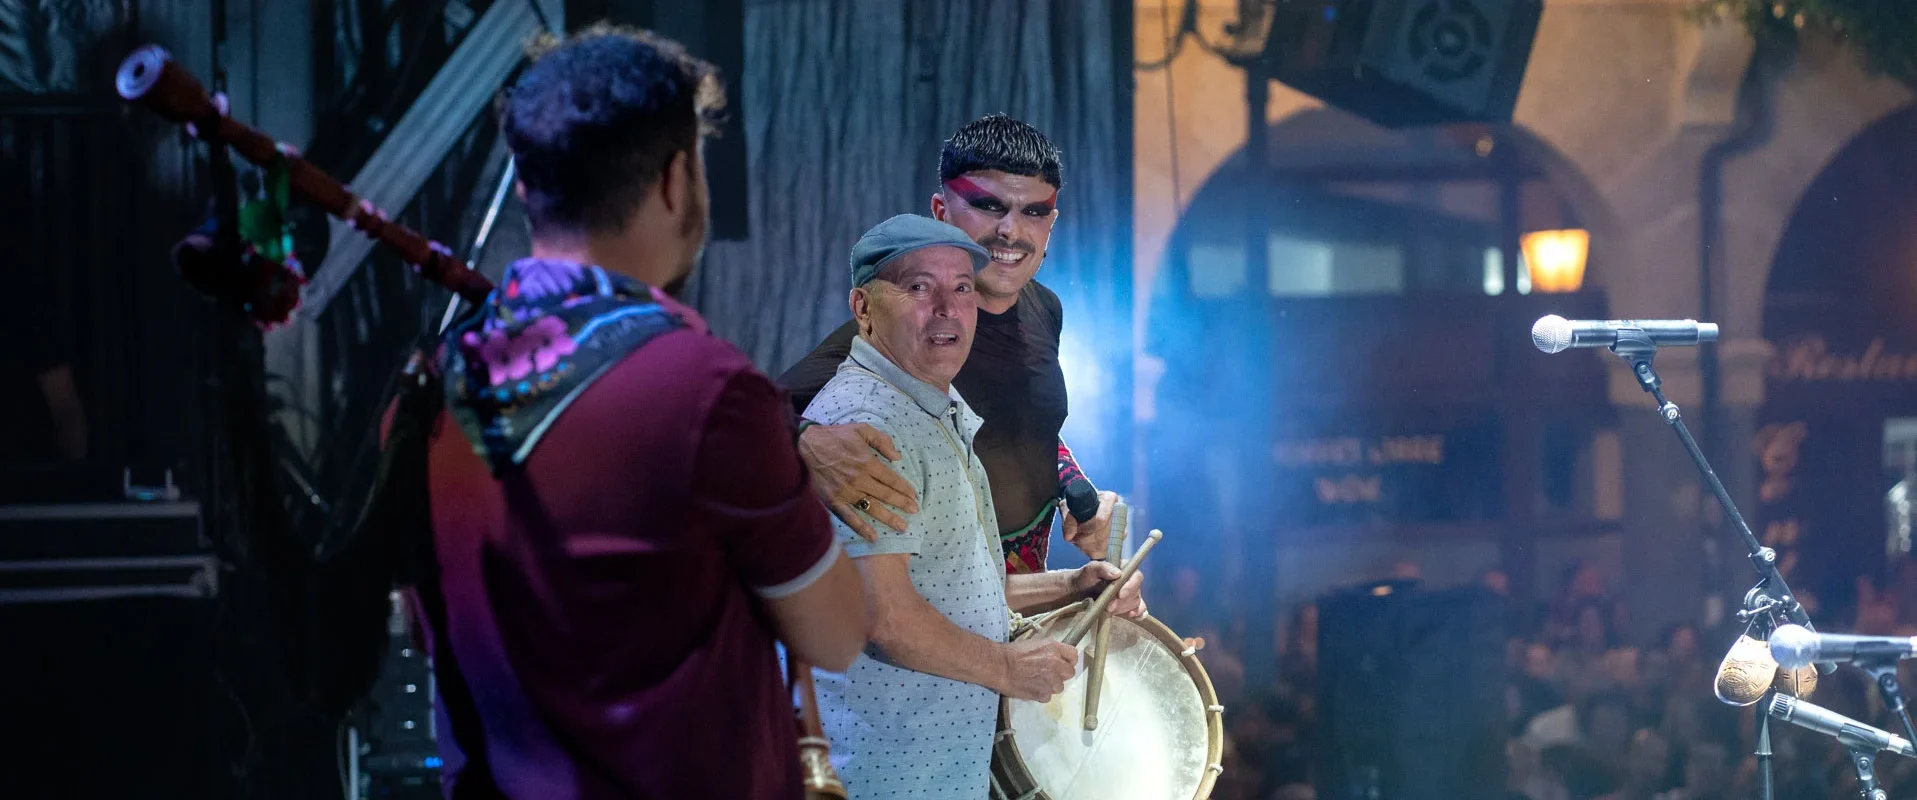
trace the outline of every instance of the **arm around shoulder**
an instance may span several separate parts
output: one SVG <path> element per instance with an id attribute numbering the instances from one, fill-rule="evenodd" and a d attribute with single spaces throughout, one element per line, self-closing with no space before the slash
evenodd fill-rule
<path id="1" fill-rule="evenodd" d="M 883 421 L 871 415 L 855 414 L 845 418 L 835 414 L 832 424 L 815 424 L 804 429 L 797 446 L 811 474 L 814 489 L 835 517 L 868 542 L 878 541 L 881 527 L 901 532 L 909 527 L 905 515 L 918 512 L 917 491 L 912 481 L 900 473 L 918 473 L 916 464 L 901 463 L 903 459 Z M 865 555 L 855 550 L 853 556 Z"/>

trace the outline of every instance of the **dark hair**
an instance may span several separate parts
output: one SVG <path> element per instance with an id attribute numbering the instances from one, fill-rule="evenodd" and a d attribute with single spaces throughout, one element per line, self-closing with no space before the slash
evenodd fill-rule
<path id="1" fill-rule="evenodd" d="M 939 162 L 939 180 L 943 183 L 966 173 L 983 170 L 996 170 L 1011 174 L 1041 178 L 1055 188 L 1062 188 L 1060 151 L 1045 135 L 1029 124 L 1002 114 L 992 114 L 967 123 L 944 142 Z"/>
<path id="2" fill-rule="evenodd" d="M 713 130 L 724 104 L 723 93 L 711 65 L 690 56 L 680 44 L 646 31 L 598 24 L 563 41 L 545 36 L 527 49 L 533 60 L 499 102 L 500 124 L 526 192 L 527 210 L 535 228 L 611 233 L 621 229 L 648 190 L 654 187 L 676 154 L 696 152 L 699 138 Z"/>
<path id="3" fill-rule="evenodd" d="M 1692 632 L 1693 636 L 1701 639 L 1701 634 L 1696 625 L 1690 622 L 1681 621 L 1667 625 L 1661 632 L 1658 641 L 1660 649 L 1669 650 L 1680 631 L 1688 629 Z"/>

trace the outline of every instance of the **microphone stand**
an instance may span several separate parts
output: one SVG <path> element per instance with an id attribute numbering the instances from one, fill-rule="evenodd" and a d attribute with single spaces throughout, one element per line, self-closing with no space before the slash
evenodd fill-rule
<path id="1" fill-rule="evenodd" d="M 1774 688 L 1766 692 L 1757 705 L 1755 724 L 1756 730 L 1754 754 L 1758 767 L 1758 798 L 1770 800 L 1774 797 L 1773 754 L 1771 736 L 1771 716 L 1768 711 L 1777 693 Z M 1776 619 L 1773 615 L 1778 609 L 1778 601 L 1767 595 L 1765 583 L 1761 582 L 1746 593 L 1744 600 L 1744 608 L 1737 613 L 1738 618 L 1747 624 L 1746 634 L 1767 639 L 1776 626 Z"/>
<path id="2" fill-rule="evenodd" d="M 1874 770 L 1875 751 L 1868 747 L 1848 747 L 1850 762 L 1857 772 L 1859 780 L 1859 796 L 1865 800 L 1887 800 L 1887 794 L 1877 786 Z"/>
<path id="3" fill-rule="evenodd" d="M 1757 706 L 1756 719 L 1756 745 L 1754 753 L 1758 766 L 1758 774 L 1757 779 L 1760 798 L 1773 798 L 1775 793 L 1772 763 L 1771 720 L 1768 711 L 1772 704 L 1776 693 L 1775 688 L 1765 694 Z"/>
<path id="4" fill-rule="evenodd" d="M 1661 391 L 1661 381 L 1652 364 L 1658 347 L 1644 331 L 1619 330 L 1616 342 L 1608 348 L 1628 363 L 1641 388 L 1656 400 L 1658 414 L 1675 432 L 1729 520 L 1749 551 L 1749 559 L 1759 575 L 1759 581 L 1745 599 L 1746 609 L 1738 614 L 1748 621 L 1762 615 L 1774 623 L 1780 617 L 1814 630 L 1807 614 L 1796 600 L 1776 566 L 1777 554 L 1757 539 L 1683 421 L 1678 406 L 1667 399 Z M 1774 798 L 1768 713 L 1759 705 L 1757 712 L 1759 783 L 1762 800 Z M 1834 670 L 1834 665 L 1818 664 L 1818 671 L 1827 674 Z"/>
<path id="5" fill-rule="evenodd" d="M 1906 737 L 1913 742 L 1917 742 L 1917 729 L 1913 729 L 1912 720 L 1907 712 L 1905 700 L 1901 693 L 1898 680 L 1898 663 L 1894 660 L 1863 660 L 1853 662 L 1860 669 L 1873 677 L 1887 706 L 1895 715 L 1901 723 Z"/>

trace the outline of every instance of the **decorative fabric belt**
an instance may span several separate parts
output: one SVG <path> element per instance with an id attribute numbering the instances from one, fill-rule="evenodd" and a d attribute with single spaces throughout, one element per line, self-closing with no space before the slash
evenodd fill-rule
<path id="1" fill-rule="evenodd" d="M 1008 574 L 1024 574 L 1045 571 L 1052 524 L 1057 512 L 1057 503 L 1046 503 L 1036 518 L 1016 531 L 1000 533 L 1006 560 L 1005 568 Z"/>

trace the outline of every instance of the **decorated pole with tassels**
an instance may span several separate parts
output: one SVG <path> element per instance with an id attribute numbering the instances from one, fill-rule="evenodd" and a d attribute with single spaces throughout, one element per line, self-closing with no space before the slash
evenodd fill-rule
<path id="1" fill-rule="evenodd" d="M 201 83 L 157 45 L 145 45 L 124 59 L 116 76 L 116 90 L 124 99 L 137 102 L 172 122 L 191 125 L 196 135 L 203 140 L 225 143 L 247 161 L 263 168 L 283 170 L 293 192 L 375 239 L 396 249 L 423 277 L 477 303 L 492 291 L 492 283 L 452 255 L 451 250 L 404 225 L 390 221 L 384 213 L 356 195 L 346 186 L 300 156 L 295 148 L 277 142 L 263 132 L 223 115 Z"/>

